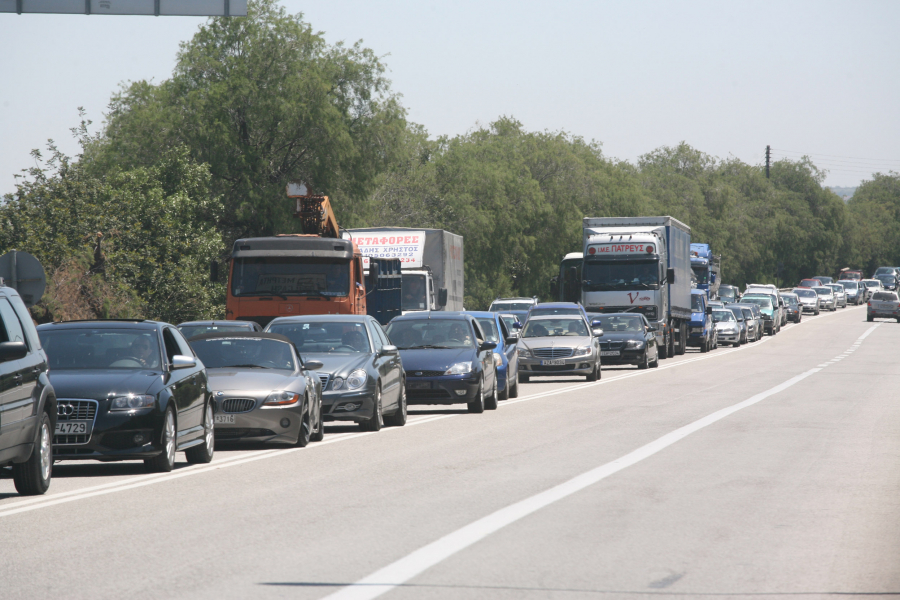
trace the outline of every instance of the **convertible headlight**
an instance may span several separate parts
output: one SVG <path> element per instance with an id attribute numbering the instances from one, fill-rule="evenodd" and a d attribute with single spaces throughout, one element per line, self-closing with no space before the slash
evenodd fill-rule
<path id="1" fill-rule="evenodd" d="M 300 395 L 292 391 L 276 390 L 269 394 L 263 403 L 263 406 L 274 406 L 283 407 L 295 404 L 300 401 Z"/>
<path id="2" fill-rule="evenodd" d="M 502 358 L 501 354 L 495 352 L 494 351 L 493 356 L 495 367 L 498 367 L 502 366 Z"/>
<path id="3" fill-rule="evenodd" d="M 520 358 L 531 358 L 532 355 L 530 350 L 527 347 L 523 346 L 519 346 L 517 347 L 518 355 Z"/>
<path id="4" fill-rule="evenodd" d="M 367 379 L 367 374 L 365 370 L 361 369 L 357 369 L 350 374 L 346 381 L 346 385 L 348 389 L 352 390 L 360 388 L 366 383 Z"/>
<path id="5" fill-rule="evenodd" d="M 121 411 L 134 410 L 152 407 L 155 403 L 155 397 L 150 395 L 140 395 L 131 394 L 124 396 L 116 397 L 111 400 L 109 411 Z"/>
<path id="6" fill-rule="evenodd" d="M 466 362 L 460 362 L 453 365 L 446 371 L 445 371 L 444 375 L 454 375 L 467 374 L 472 372 L 472 364 L 471 360 Z"/>
<path id="7" fill-rule="evenodd" d="M 582 346 L 576 348 L 573 354 L 574 357 L 589 355 L 591 352 L 591 346 Z"/>
<path id="8" fill-rule="evenodd" d="M 644 344 L 643 340 L 627 340 L 625 346 L 626 349 L 639 349 L 643 348 Z"/>

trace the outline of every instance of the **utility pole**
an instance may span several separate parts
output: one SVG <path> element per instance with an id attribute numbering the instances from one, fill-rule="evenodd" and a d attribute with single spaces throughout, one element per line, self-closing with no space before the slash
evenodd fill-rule
<path id="1" fill-rule="evenodd" d="M 766 155 L 765 153 L 766 160 L 765 164 L 766 174 L 766 178 L 769 179 L 770 177 L 770 152 L 771 150 L 769 145 L 767 145 L 766 148 Z"/>

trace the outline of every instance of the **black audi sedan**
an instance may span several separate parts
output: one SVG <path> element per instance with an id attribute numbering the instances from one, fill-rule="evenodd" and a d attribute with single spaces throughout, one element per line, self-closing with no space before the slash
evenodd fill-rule
<path id="1" fill-rule="evenodd" d="M 173 470 L 176 451 L 185 451 L 189 463 L 210 463 L 214 450 L 214 416 L 205 368 L 181 333 L 173 325 L 152 321 L 106 321 L 52 322 L 38 327 L 39 338 L 48 356 L 50 380 L 57 393 L 57 423 L 53 442 L 54 460 L 143 460 L 150 471 L 165 472 Z"/>
<path id="2" fill-rule="evenodd" d="M 603 331 L 603 337 L 600 342 L 602 360 L 604 365 L 625 364 L 636 365 L 639 369 L 654 368 L 659 367 L 659 356 L 655 330 L 643 315 L 632 313 L 597 314 L 592 323 L 600 322 L 600 327 Z"/>
<path id="3" fill-rule="evenodd" d="M 406 375 L 406 391 L 408 404 L 449 404 L 466 403 L 469 412 L 482 413 L 486 408 L 492 410 L 498 407 L 497 377 L 493 353 L 497 343 L 487 341 L 476 319 L 470 315 L 457 312 L 426 312 L 403 315 L 392 320 L 387 327 L 387 334 L 399 349 Z"/>

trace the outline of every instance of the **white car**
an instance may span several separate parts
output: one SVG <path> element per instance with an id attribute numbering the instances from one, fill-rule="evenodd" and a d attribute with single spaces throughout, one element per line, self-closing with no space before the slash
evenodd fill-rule
<path id="1" fill-rule="evenodd" d="M 885 290 L 881 281 L 877 279 L 864 279 L 859 283 L 865 287 L 865 296 L 863 300 L 867 302 L 872 296 L 875 292 L 885 291 Z"/>
<path id="2" fill-rule="evenodd" d="M 835 311 L 837 308 L 834 292 L 830 287 L 822 286 L 812 288 L 819 296 L 820 304 L 821 308 L 825 310 Z"/>
<path id="3" fill-rule="evenodd" d="M 825 286 L 830 288 L 834 291 L 835 299 L 835 303 L 836 307 L 841 308 L 846 308 L 847 304 L 847 297 L 846 292 L 843 286 L 839 284 L 833 283 Z"/>

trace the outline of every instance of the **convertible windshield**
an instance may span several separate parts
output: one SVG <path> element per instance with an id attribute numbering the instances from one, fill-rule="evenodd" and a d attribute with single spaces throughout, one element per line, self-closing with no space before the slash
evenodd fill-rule
<path id="1" fill-rule="evenodd" d="M 730 310 L 713 310 L 713 320 L 715 323 L 722 322 L 735 322 L 736 320 L 733 314 Z"/>
<path id="2" fill-rule="evenodd" d="M 568 336 L 589 336 L 586 324 L 582 319 L 570 318 L 558 318 L 556 319 L 549 319 L 529 320 L 526 324 L 521 337 L 525 338 Z"/>
<path id="3" fill-rule="evenodd" d="M 606 332 L 619 332 L 623 331 L 636 332 L 640 332 L 644 331 L 643 321 L 640 317 L 634 316 L 599 316 L 596 320 L 600 320 L 602 324 L 601 328 Z"/>
<path id="4" fill-rule="evenodd" d="M 196 353 L 207 368 L 249 368 L 293 370 L 297 367 L 289 344 L 283 341 L 270 339 L 240 337 L 242 338 L 218 338 L 194 340 L 191 344 Z"/>
<path id="5" fill-rule="evenodd" d="M 280 334 L 291 340 L 300 353 L 304 356 L 309 353 L 370 353 L 369 337 L 365 325 L 360 322 L 335 322 L 313 321 L 308 322 L 290 321 L 279 323 L 273 323 L 267 328 L 268 332 Z"/>
<path id="6" fill-rule="evenodd" d="M 349 262 L 303 257 L 256 257 L 235 259 L 233 269 L 232 294 L 236 296 L 281 296 L 296 295 L 321 296 L 347 296 L 349 289 Z"/>
<path id="7" fill-rule="evenodd" d="M 635 262 L 619 262 L 585 261 L 583 268 L 583 282 L 585 289 L 602 291 L 616 289 L 659 289 L 659 269 L 657 260 L 642 260 Z"/>
<path id="8" fill-rule="evenodd" d="M 388 325 L 387 332 L 391 340 L 400 349 L 447 349 L 470 348 L 475 347 L 474 333 L 471 326 L 467 320 L 459 319 L 405 319 L 393 321 Z"/>
<path id="9" fill-rule="evenodd" d="M 39 332 L 40 341 L 48 356 L 49 369 L 67 370 L 98 369 L 159 369 L 161 364 L 158 337 L 155 331 L 119 329 L 61 329 L 57 330 L 43 330 Z"/>
<path id="10" fill-rule="evenodd" d="M 770 309 L 773 307 L 772 300 L 767 297 L 746 297 L 746 296 L 742 298 L 742 303 L 755 304 L 761 308 L 765 308 Z"/>

